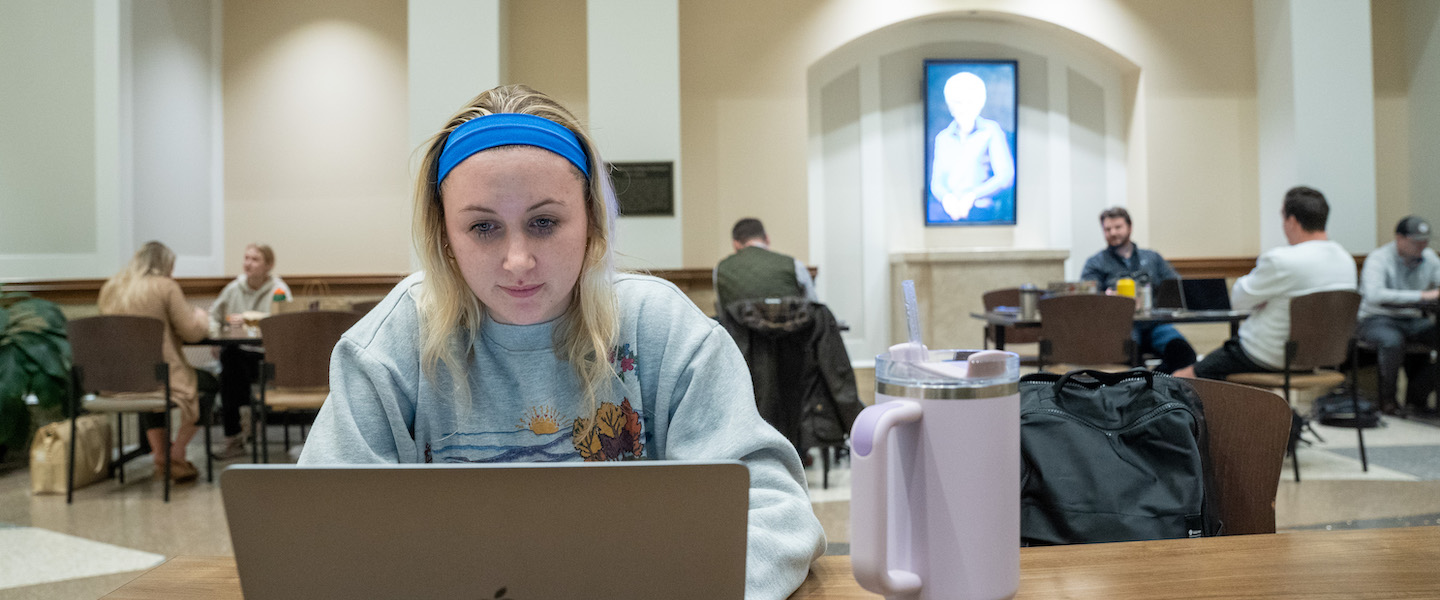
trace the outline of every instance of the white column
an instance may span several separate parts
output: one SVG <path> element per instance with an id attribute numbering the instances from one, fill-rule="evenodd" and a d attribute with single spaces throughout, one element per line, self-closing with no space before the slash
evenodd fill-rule
<path id="1" fill-rule="evenodd" d="M 683 267 L 680 138 L 680 103 L 678 20 L 678 0 L 635 0 L 623 2 L 588 0 L 587 22 L 590 131 L 606 162 L 674 162 L 674 216 L 621 217 L 617 227 L 617 264 L 623 268 L 669 269 Z"/>
<path id="2" fill-rule="evenodd" d="M 1440 155 L 1440 12 L 1433 3 L 1417 0 L 1406 3 L 1406 53 L 1411 65 L 1408 101 L 1410 176 L 1410 212 L 1426 218 L 1433 225 L 1440 224 L 1440 169 L 1435 168 L 1435 157 Z M 1392 232 L 1395 222 L 1377 224 L 1381 231 Z"/>
<path id="3" fill-rule="evenodd" d="M 504 82 L 505 46 L 501 0 L 413 0 L 408 3 L 407 23 L 409 90 L 409 137 L 412 153 L 411 176 L 415 176 L 424 153 L 412 152 L 446 124 L 446 120 L 471 98 Z M 411 268 L 420 268 L 412 250 Z"/>
<path id="4" fill-rule="evenodd" d="M 1353 253 L 1365 253 L 1376 247 L 1376 199 L 1374 101 L 1370 8 L 1369 0 L 1256 0 L 1254 4 L 1257 66 L 1257 111 L 1259 130 L 1259 231 L 1262 250 L 1286 244 L 1279 217 L 1285 191 L 1295 185 L 1308 185 L 1325 193 L 1331 209 L 1327 232 Z"/>

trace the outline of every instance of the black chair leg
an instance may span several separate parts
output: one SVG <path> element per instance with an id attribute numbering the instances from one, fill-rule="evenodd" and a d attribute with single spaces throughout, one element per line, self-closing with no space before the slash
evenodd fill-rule
<path id="1" fill-rule="evenodd" d="M 260 434 L 258 422 L 258 405 L 252 398 L 250 405 L 249 418 L 251 425 L 250 434 L 250 438 L 252 449 L 252 463 L 260 463 Z"/>
<path id="2" fill-rule="evenodd" d="M 1363 428 L 1360 423 L 1361 412 L 1358 402 L 1358 346 L 1352 339 L 1351 352 L 1351 386 L 1352 414 L 1354 415 L 1358 441 L 1359 453 L 1362 463 L 1362 472 L 1368 472 L 1368 461 L 1363 434 Z"/>
<path id="3" fill-rule="evenodd" d="M 78 405 L 71 412 L 71 423 L 69 445 L 69 453 L 67 464 L 66 499 L 67 504 L 73 504 L 74 475 L 76 456 L 75 458 L 76 448 L 77 422 L 79 415 Z"/>
<path id="4" fill-rule="evenodd" d="M 828 473 L 830 469 L 831 457 L 831 447 L 827 445 L 819 447 L 822 460 L 822 489 L 828 489 Z"/>
<path id="5" fill-rule="evenodd" d="M 260 429 L 259 436 L 261 440 L 261 448 L 260 453 L 262 462 L 269 464 L 268 449 L 268 411 L 266 410 L 262 399 L 260 410 Z"/>
<path id="6" fill-rule="evenodd" d="M 201 403 L 202 420 L 204 432 L 204 453 L 206 457 L 206 471 L 208 483 L 213 483 L 213 472 L 212 435 L 211 430 L 212 426 L 213 404 L 213 399 Z"/>
<path id="7" fill-rule="evenodd" d="M 164 502 L 168 503 L 170 498 L 170 486 L 172 470 L 172 433 L 171 412 L 167 402 L 167 406 L 164 412 L 165 429 L 164 438 L 162 447 L 164 452 L 163 482 L 164 494 Z"/>
<path id="8" fill-rule="evenodd" d="M 120 465 L 120 457 L 124 456 L 123 445 L 124 434 L 123 419 L 123 413 L 116 413 L 116 434 L 115 459 L 111 461 L 107 475 L 110 477 L 116 477 L 117 473 L 117 465 Z M 124 483 L 123 474 L 123 468 L 118 471 L 120 483 Z"/>
<path id="9" fill-rule="evenodd" d="M 290 446 L 290 440 L 289 427 L 291 423 L 291 415 L 290 411 L 285 411 L 283 414 L 283 439 L 285 455 L 288 457 Z"/>

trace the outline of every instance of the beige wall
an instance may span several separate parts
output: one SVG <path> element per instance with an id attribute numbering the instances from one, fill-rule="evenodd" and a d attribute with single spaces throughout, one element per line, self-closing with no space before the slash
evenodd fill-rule
<path id="1" fill-rule="evenodd" d="M 505 25 L 508 31 L 508 83 L 522 83 L 545 93 L 560 102 L 584 123 L 588 123 L 587 25 L 585 0 L 513 0 L 509 3 Z"/>
<path id="2" fill-rule="evenodd" d="M 1255 119 L 1255 71 L 1251 1 L 1188 2 L 1107 1 L 1010 3 L 981 1 L 890 3 L 737 1 L 681 4 L 683 140 L 686 163 L 685 263 L 689 266 L 708 266 L 728 252 L 728 228 L 738 217 L 755 216 L 765 221 L 777 248 L 805 259 L 809 253 L 806 203 L 805 72 L 815 60 L 862 34 L 889 23 L 955 13 L 963 9 L 999 10 L 1053 21 L 1096 39 L 1140 66 L 1144 103 L 1134 124 L 1139 142 L 1130 169 L 1144 169 L 1129 181 L 1138 186 L 1138 239 L 1176 257 L 1252 255 L 1259 251 L 1254 212 L 1257 183 Z"/>
<path id="3" fill-rule="evenodd" d="M 1394 226 L 1402 218 L 1411 213 L 1408 115 L 1410 78 L 1404 35 L 1396 35 L 1405 30 L 1405 5 L 1397 0 L 1373 0 L 1371 4 L 1375 101 L 1377 203 L 1376 240 L 1383 243 L 1393 238 Z"/>
<path id="4" fill-rule="evenodd" d="M 410 247 L 407 121 L 406 5 L 403 0 L 333 0 L 298 2 L 283 0 L 250 0 L 224 3 L 225 219 L 226 273 L 237 273 L 245 244 L 261 240 L 274 246 L 280 274 L 408 272 Z"/>
<path id="5" fill-rule="evenodd" d="M 9 255 L 96 253 L 96 165 L 95 12 L 89 2 L 69 1 L 49 3 L 29 2 L 0 2 L 0 83 L 0 163 L 0 258 Z M 0 261 L 0 279 L 8 274 Z"/>

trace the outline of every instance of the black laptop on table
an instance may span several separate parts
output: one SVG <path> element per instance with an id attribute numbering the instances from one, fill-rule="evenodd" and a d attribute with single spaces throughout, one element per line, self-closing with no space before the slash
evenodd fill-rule
<path id="1" fill-rule="evenodd" d="M 1227 312 L 1232 310 L 1226 280 L 1222 278 L 1199 278 L 1195 279 L 1176 279 L 1164 280 L 1155 288 L 1153 304 L 1155 312 Z"/>

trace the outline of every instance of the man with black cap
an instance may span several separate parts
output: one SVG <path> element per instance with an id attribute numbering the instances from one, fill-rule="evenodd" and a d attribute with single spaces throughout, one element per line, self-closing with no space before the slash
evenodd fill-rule
<path id="1" fill-rule="evenodd" d="M 1428 353 L 1405 354 L 1405 344 L 1418 342 L 1434 349 L 1440 344 L 1435 323 L 1415 308 L 1386 308 L 1385 304 L 1435 302 L 1440 295 L 1440 256 L 1428 246 L 1431 226 L 1418 216 L 1408 216 L 1397 223 L 1395 239 L 1366 256 L 1361 275 L 1362 304 L 1359 313 L 1358 337 L 1377 347 L 1379 367 L 1379 398 L 1382 409 L 1390 415 L 1403 411 L 1397 403 L 1397 378 L 1403 361 L 1408 379 L 1405 410 L 1431 412 L 1426 405 L 1429 395 L 1434 388 L 1434 370 Z"/>

